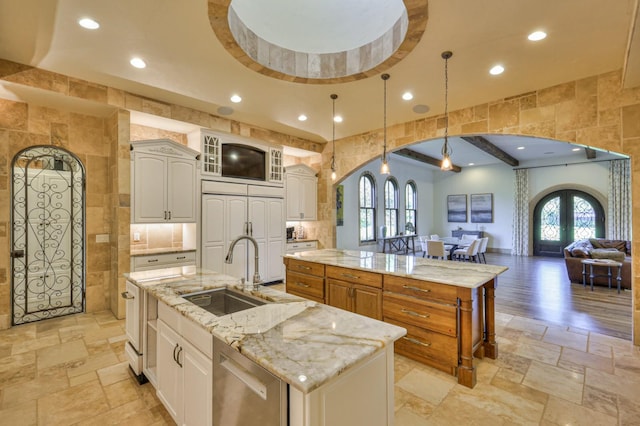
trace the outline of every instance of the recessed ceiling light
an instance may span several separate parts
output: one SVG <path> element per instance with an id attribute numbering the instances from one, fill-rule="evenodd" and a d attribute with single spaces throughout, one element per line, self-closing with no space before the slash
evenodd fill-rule
<path id="1" fill-rule="evenodd" d="M 301 114 L 298 116 L 298 120 L 301 121 L 306 121 L 308 117 L 305 114 Z"/>
<path id="2" fill-rule="evenodd" d="M 469 165 L 467 166 L 472 166 L 476 164 L 472 162 L 467 164 Z"/>
<path id="3" fill-rule="evenodd" d="M 98 22 L 90 18 L 83 18 L 78 21 L 79 25 L 86 29 L 94 30 L 99 28 L 100 26 Z"/>
<path id="4" fill-rule="evenodd" d="M 427 113 L 430 109 L 429 106 L 422 104 L 417 104 L 419 105 L 415 105 L 412 109 L 414 113 L 421 114 Z"/>
<path id="5" fill-rule="evenodd" d="M 238 103 L 242 101 L 242 97 L 236 94 L 235 94 L 230 97 L 231 102 L 236 103 Z"/>
<path id="6" fill-rule="evenodd" d="M 145 68 L 146 66 L 146 64 L 144 60 L 138 57 L 135 57 L 130 60 L 130 64 L 135 67 L 141 69 Z"/>
<path id="7" fill-rule="evenodd" d="M 409 92 L 405 92 L 402 96 L 402 99 L 407 100 L 412 100 L 413 98 L 413 94 Z"/>
<path id="8" fill-rule="evenodd" d="M 529 34 L 527 38 L 531 41 L 539 41 L 545 39 L 547 35 L 545 32 L 541 31 L 536 31 Z"/>
<path id="9" fill-rule="evenodd" d="M 581 148 L 576 148 L 578 147 L 574 148 L 573 147 L 572 151 L 576 152 L 581 150 Z"/>
<path id="10" fill-rule="evenodd" d="M 343 119 L 341 116 L 337 115 L 334 118 L 334 122 L 339 123 L 340 123 L 344 120 Z"/>
<path id="11" fill-rule="evenodd" d="M 489 70 L 490 74 L 494 75 L 498 75 L 503 73 L 505 69 L 504 68 L 502 65 L 496 65 Z"/>
<path id="12" fill-rule="evenodd" d="M 523 150 L 526 148 L 524 146 L 520 146 L 516 148 L 519 150 Z"/>

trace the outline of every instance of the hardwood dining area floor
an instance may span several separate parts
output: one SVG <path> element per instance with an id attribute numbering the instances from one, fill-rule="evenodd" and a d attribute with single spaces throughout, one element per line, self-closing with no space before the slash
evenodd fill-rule
<path id="1" fill-rule="evenodd" d="M 486 256 L 488 264 L 508 266 L 508 270 L 499 276 L 495 305 L 499 312 L 592 331 L 609 336 L 630 340 L 632 335 L 632 291 L 623 289 L 619 295 L 614 284 L 612 288 L 596 286 L 592 292 L 588 284 L 585 289 L 582 284 L 570 283 L 563 258 L 514 256 L 488 252 Z"/>

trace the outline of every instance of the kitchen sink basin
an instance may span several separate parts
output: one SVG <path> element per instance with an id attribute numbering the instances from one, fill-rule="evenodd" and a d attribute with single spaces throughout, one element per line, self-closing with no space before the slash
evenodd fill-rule
<path id="1" fill-rule="evenodd" d="M 221 316 L 241 311 L 268 303 L 261 299 L 247 295 L 238 291 L 223 287 L 210 290 L 207 290 L 182 296 L 183 298 L 217 316 Z"/>

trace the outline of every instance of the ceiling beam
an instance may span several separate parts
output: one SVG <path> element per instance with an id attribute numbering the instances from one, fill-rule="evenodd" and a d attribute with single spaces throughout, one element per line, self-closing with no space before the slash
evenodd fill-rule
<path id="1" fill-rule="evenodd" d="M 407 148 L 403 148 L 392 152 L 394 154 L 417 161 L 431 165 L 440 168 L 442 160 L 423 154 Z M 462 171 L 461 167 L 452 164 L 452 171 L 458 173 Z"/>
<path id="2" fill-rule="evenodd" d="M 490 155 L 500 160 L 513 167 L 517 166 L 519 165 L 519 161 L 502 150 L 488 140 L 481 136 L 463 136 L 462 139 Z"/>
<path id="3" fill-rule="evenodd" d="M 595 159 L 597 155 L 597 151 L 593 149 L 586 147 L 585 148 L 585 154 L 587 159 Z"/>

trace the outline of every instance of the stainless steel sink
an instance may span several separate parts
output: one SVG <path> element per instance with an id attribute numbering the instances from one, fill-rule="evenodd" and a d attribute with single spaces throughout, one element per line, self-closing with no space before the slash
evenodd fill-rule
<path id="1" fill-rule="evenodd" d="M 250 296 L 238 291 L 223 287 L 215 289 L 208 290 L 181 296 L 185 299 L 217 316 L 221 316 L 241 311 L 267 303 L 265 300 Z"/>

